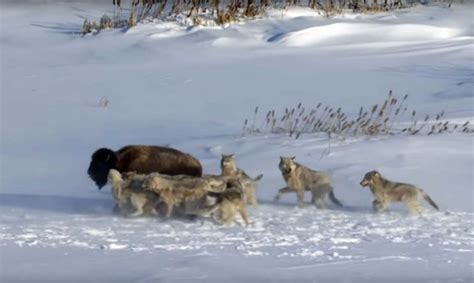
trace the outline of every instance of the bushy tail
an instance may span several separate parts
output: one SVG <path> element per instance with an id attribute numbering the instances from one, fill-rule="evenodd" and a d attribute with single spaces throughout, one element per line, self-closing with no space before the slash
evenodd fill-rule
<path id="1" fill-rule="evenodd" d="M 439 210 L 439 207 L 437 205 L 430 197 L 427 193 L 421 190 L 421 192 L 425 201 L 426 201 L 433 207 L 437 210 Z"/>
<path id="2" fill-rule="evenodd" d="M 255 182 L 260 180 L 263 176 L 263 174 L 261 174 L 256 177 L 251 180 Z"/>
<path id="3" fill-rule="evenodd" d="M 342 203 L 335 197 L 333 190 L 331 190 L 329 194 L 329 197 L 332 202 L 336 205 L 340 207 L 343 207 Z"/>

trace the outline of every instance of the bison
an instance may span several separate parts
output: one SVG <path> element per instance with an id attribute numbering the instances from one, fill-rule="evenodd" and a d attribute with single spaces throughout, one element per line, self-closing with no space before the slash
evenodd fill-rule
<path id="1" fill-rule="evenodd" d="M 202 174 L 202 167 L 199 161 L 192 156 L 172 148 L 159 146 L 131 145 L 124 147 L 117 151 L 106 148 L 101 148 L 94 152 L 87 172 L 90 177 L 96 184 L 99 190 L 107 183 L 107 177 L 110 169 L 115 169 L 121 172 L 133 171 L 139 174 L 147 174 L 155 172 L 168 175 L 187 175 L 200 177 Z"/>

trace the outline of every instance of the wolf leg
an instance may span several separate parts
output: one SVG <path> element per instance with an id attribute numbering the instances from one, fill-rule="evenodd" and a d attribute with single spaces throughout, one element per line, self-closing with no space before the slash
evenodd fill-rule
<path id="1" fill-rule="evenodd" d="M 410 201 L 412 202 L 406 202 L 405 204 L 413 215 L 421 215 L 421 214 L 423 210 L 419 203 L 415 201 Z"/>
<path id="2" fill-rule="evenodd" d="M 298 191 L 297 192 L 297 199 L 298 207 L 303 207 L 304 205 L 304 190 L 300 190 Z"/>
<path id="3" fill-rule="evenodd" d="M 250 184 L 252 185 L 248 185 L 246 192 L 247 204 L 251 205 L 252 207 L 256 207 L 258 203 L 257 201 L 256 194 L 256 188 L 255 184 Z"/>
<path id="4" fill-rule="evenodd" d="M 385 210 L 387 206 L 388 205 L 384 203 L 377 200 L 374 200 L 372 203 L 373 208 L 376 213 L 379 213 Z"/>
<path id="5" fill-rule="evenodd" d="M 288 187 L 284 187 L 284 188 L 279 189 L 277 194 L 276 195 L 274 199 L 274 201 L 279 201 L 282 195 L 285 194 L 289 193 L 294 192 L 293 190 Z"/>
<path id="6" fill-rule="evenodd" d="M 147 201 L 146 198 L 139 196 L 132 195 L 130 199 L 130 202 L 134 210 L 135 211 L 131 213 L 127 213 L 127 217 L 135 217 L 140 216 L 144 214 L 144 206 L 145 206 Z"/>
<path id="7" fill-rule="evenodd" d="M 324 198 L 319 197 L 318 199 L 317 197 L 314 203 L 318 209 L 324 209 L 326 208 L 326 204 Z"/>
<path id="8" fill-rule="evenodd" d="M 238 208 L 240 209 L 238 209 L 241 216 L 246 226 L 247 225 L 249 224 L 246 212 L 244 207 L 242 206 L 240 207 Z"/>

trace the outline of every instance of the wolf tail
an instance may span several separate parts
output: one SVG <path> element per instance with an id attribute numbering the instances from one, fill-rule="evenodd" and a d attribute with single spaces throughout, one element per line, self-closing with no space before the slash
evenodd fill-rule
<path id="1" fill-rule="evenodd" d="M 331 190 L 329 194 L 329 197 L 332 202 L 336 205 L 340 207 L 343 207 L 342 203 L 335 197 L 333 190 Z"/>
<path id="2" fill-rule="evenodd" d="M 261 178 L 262 180 L 263 174 L 259 174 L 258 176 L 252 179 L 252 181 L 254 181 L 255 182 L 260 180 Z"/>
<path id="3" fill-rule="evenodd" d="M 427 193 L 422 190 L 421 191 L 421 192 L 425 201 L 426 201 L 433 207 L 437 210 L 439 210 L 439 207 L 437 205 L 431 198 Z"/>

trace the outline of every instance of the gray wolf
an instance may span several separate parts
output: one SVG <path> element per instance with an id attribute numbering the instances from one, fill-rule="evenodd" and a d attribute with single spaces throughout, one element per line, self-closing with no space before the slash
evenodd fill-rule
<path id="1" fill-rule="evenodd" d="M 335 197 L 334 192 L 329 175 L 325 172 L 315 171 L 295 162 L 295 157 L 280 157 L 279 168 L 285 181 L 287 186 L 279 190 L 275 197 L 275 201 L 278 201 L 283 194 L 295 192 L 297 196 L 298 206 L 304 206 L 304 195 L 305 191 L 311 191 L 312 195 L 312 203 L 318 208 L 322 209 L 326 207 L 326 196 L 328 196 L 332 202 L 338 206 L 342 206 L 342 203 Z"/>
<path id="2" fill-rule="evenodd" d="M 377 212 L 384 211 L 391 202 L 403 202 L 413 214 L 419 214 L 423 211 L 419 201 L 421 197 L 437 210 L 439 210 L 439 208 L 429 195 L 421 189 L 413 185 L 404 183 L 392 182 L 385 178 L 377 171 L 373 170 L 365 174 L 365 176 L 359 184 L 364 187 L 369 187 L 375 199 L 373 202 L 373 209 Z"/>
<path id="3" fill-rule="evenodd" d="M 125 180 L 120 172 L 114 169 L 110 169 L 108 176 L 108 181 L 112 187 L 112 194 L 122 214 L 129 217 L 133 217 L 145 215 L 157 215 L 156 206 L 159 204 L 160 200 L 158 196 L 152 192 L 146 191 L 142 189 L 142 184 L 146 178 L 146 175 L 126 174 Z"/>
<path id="4" fill-rule="evenodd" d="M 221 176 L 233 176 L 239 178 L 243 186 L 244 192 L 245 202 L 250 205 L 255 206 L 258 204 L 256 194 L 256 182 L 264 176 L 261 174 L 254 178 L 251 177 L 242 170 L 236 167 L 235 156 L 236 155 L 233 154 L 229 155 L 222 155 L 221 160 L 221 171 L 222 169 Z"/>

